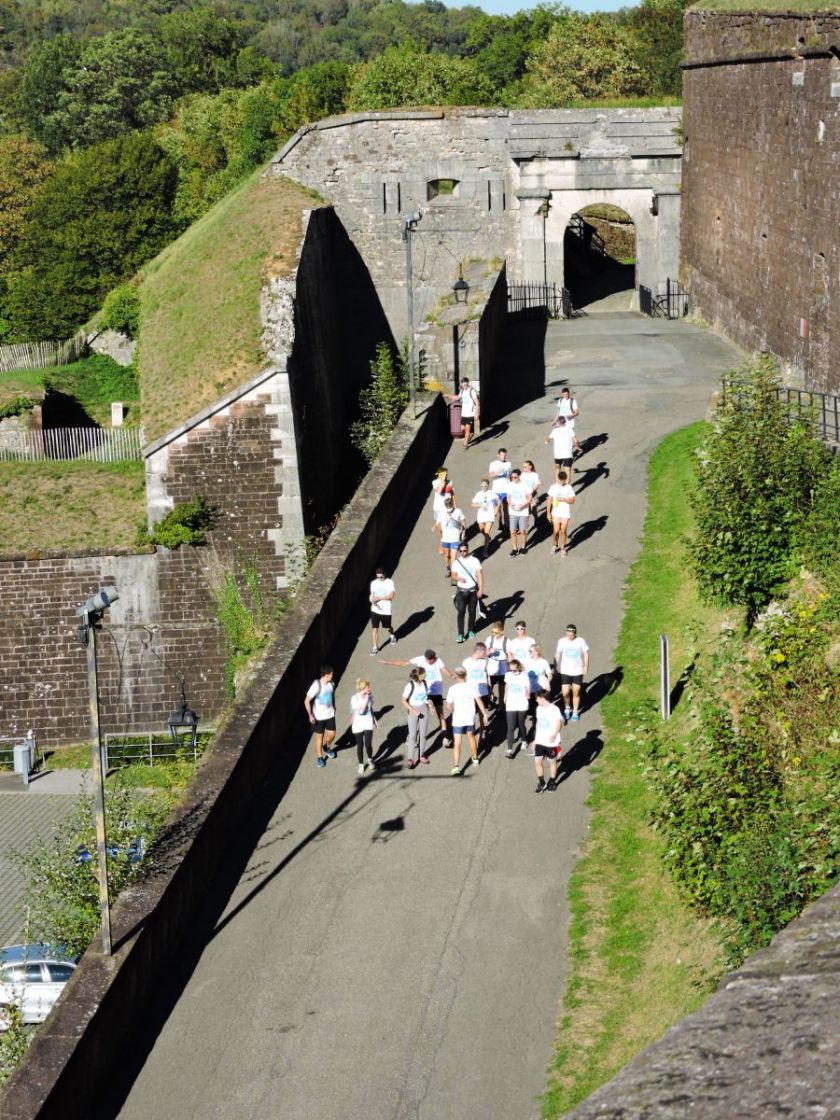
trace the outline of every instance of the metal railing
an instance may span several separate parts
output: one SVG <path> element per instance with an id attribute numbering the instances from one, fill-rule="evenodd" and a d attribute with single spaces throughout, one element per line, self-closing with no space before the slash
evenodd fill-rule
<path id="1" fill-rule="evenodd" d="M 775 393 L 785 408 L 790 421 L 802 421 L 812 426 L 816 435 L 834 450 L 840 449 L 840 395 L 816 391 L 807 390 L 782 385 L 776 387 Z M 722 379 L 723 395 L 731 394 L 736 395 L 747 383 L 736 374 L 728 374 Z"/>
<path id="2" fill-rule="evenodd" d="M 37 430 L 16 430 L 0 431 L 0 460 L 36 461 L 49 460 L 84 460 L 105 463 L 140 460 L 143 441 L 142 428 L 132 427 L 102 428 L 92 426 L 83 428 L 53 428 Z"/>
<path id="3" fill-rule="evenodd" d="M 179 734 L 175 743 L 169 733 L 158 731 L 142 731 L 125 734 L 112 733 L 104 735 L 102 745 L 102 762 L 106 770 L 122 765 L 139 764 L 152 766 L 156 763 L 182 757 L 185 753 L 192 754 L 193 760 L 197 760 L 204 750 L 212 735 L 212 730 L 203 730 L 197 734 L 195 745 L 191 744 L 191 733 Z"/>
<path id="4" fill-rule="evenodd" d="M 664 317 L 670 319 L 676 319 L 684 317 L 688 312 L 688 294 L 679 283 L 668 278 L 660 287 L 660 291 L 655 295 L 650 288 L 643 285 L 639 285 L 639 303 L 641 312 L 652 317 Z"/>
<path id="5" fill-rule="evenodd" d="M 557 318 L 559 314 L 559 303 L 556 284 L 552 283 L 531 283 L 525 284 L 508 286 L 508 313 L 515 313 L 525 311 L 544 311 L 552 318 Z"/>

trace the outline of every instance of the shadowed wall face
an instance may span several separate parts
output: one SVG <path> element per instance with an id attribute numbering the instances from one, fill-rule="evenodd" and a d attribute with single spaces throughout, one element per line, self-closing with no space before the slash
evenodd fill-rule
<path id="1" fill-rule="evenodd" d="M 683 228 L 682 233 L 683 276 L 695 307 L 707 320 L 747 349 L 770 349 L 783 360 L 791 379 L 825 392 L 840 390 L 840 370 L 836 358 L 840 337 L 840 181 L 837 163 L 840 141 L 840 14 L 743 14 L 688 12 L 685 18 L 687 67 L 684 76 Z"/>

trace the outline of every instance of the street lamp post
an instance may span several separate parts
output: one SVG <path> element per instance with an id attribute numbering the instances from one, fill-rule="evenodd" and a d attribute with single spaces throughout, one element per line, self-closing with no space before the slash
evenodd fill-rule
<path id="1" fill-rule="evenodd" d="M 408 333 L 409 393 L 409 399 L 412 415 L 416 417 L 416 406 L 415 402 L 416 384 L 414 349 L 414 313 L 413 290 L 412 243 L 412 236 L 422 215 L 418 209 L 403 217 L 403 237 L 405 245 Z"/>
<path id="2" fill-rule="evenodd" d="M 98 867 L 100 914 L 103 949 L 106 955 L 111 956 L 112 948 L 107 860 L 107 845 L 104 788 L 104 774 L 100 728 L 96 641 L 97 628 L 100 623 L 105 609 L 119 598 L 116 587 L 110 586 L 102 589 L 80 606 L 76 612 L 83 620 L 78 630 L 80 643 L 86 646 L 89 693 L 94 799 L 94 810 Z"/>

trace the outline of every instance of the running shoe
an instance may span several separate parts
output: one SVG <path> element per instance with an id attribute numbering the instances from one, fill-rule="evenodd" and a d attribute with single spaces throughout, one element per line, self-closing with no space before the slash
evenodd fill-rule
<path id="1" fill-rule="evenodd" d="M 421 754 L 419 759 L 420 763 L 427 764 L 429 764 L 430 760 L 426 755 L 422 754 Z"/>
<path id="2" fill-rule="evenodd" d="M 450 772 L 450 776 L 461 775 L 461 770 L 459 766 L 453 766 Z"/>
<path id="3" fill-rule="evenodd" d="M 364 763 L 360 763 L 358 766 L 358 770 L 357 771 L 359 775 L 363 775 L 365 772 L 365 767 Z"/>
<path id="4" fill-rule="evenodd" d="M 378 646 L 374 646 L 371 651 L 371 656 L 375 656 L 379 654 L 380 650 Z"/>
<path id="5" fill-rule="evenodd" d="M 548 782 L 546 787 L 547 791 L 552 792 L 556 790 L 557 786 L 556 779 L 550 778 Z"/>
<path id="6" fill-rule="evenodd" d="M 505 756 L 510 759 L 513 759 L 515 756 L 515 749 L 509 749 L 505 751 Z"/>
<path id="7" fill-rule="evenodd" d="M 559 553 L 561 550 L 559 545 L 555 545 L 552 550 L 554 554 Z"/>
<path id="8" fill-rule="evenodd" d="M 560 554 L 561 558 L 565 558 L 567 554 L 567 550 L 564 548 L 560 550 Z"/>
<path id="9" fill-rule="evenodd" d="M 572 709 L 564 709 L 563 715 L 566 723 L 568 723 L 572 715 Z"/>
<path id="10" fill-rule="evenodd" d="M 392 645 L 396 645 L 398 641 L 397 637 L 395 634 L 391 634 L 390 639 L 390 641 Z"/>
<path id="11" fill-rule="evenodd" d="M 406 765 L 409 770 L 413 770 L 417 764 L 414 759 L 408 759 Z"/>
<path id="12" fill-rule="evenodd" d="M 368 771 L 373 771 L 376 767 L 376 763 L 371 757 L 367 762 L 366 766 Z"/>
<path id="13" fill-rule="evenodd" d="M 465 639 L 463 634 L 458 634 L 456 637 L 456 642 L 458 643 L 462 643 L 466 640 Z"/>
<path id="14" fill-rule="evenodd" d="M 328 759 L 336 759 L 337 755 L 336 750 L 329 748 L 325 748 L 324 752 Z"/>
<path id="15" fill-rule="evenodd" d="M 472 765 L 477 766 L 481 765 L 480 764 L 480 758 L 474 756 L 471 760 Z"/>
<path id="16" fill-rule="evenodd" d="M 579 721 L 580 717 L 579 713 L 577 711 L 573 711 L 571 717 L 571 721 L 575 722 Z"/>
<path id="17" fill-rule="evenodd" d="M 469 638 L 475 638 L 476 634 L 474 630 L 469 630 L 468 635 Z"/>
<path id="18" fill-rule="evenodd" d="M 316 764 L 318 768 L 322 768 L 326 766 L 326 759 L 322 757 L 318 757 L 316 760 Z"/>
<path id="19" fill-rule="evenodd" d="M 542 779 L 540 779 L 536 787 L 535 791 L 537 794 L 541 793 L 545 791 L 547 787 L 545 781 Z"/>
<path id="20" fill-rule="evenodd" d="M 518 552 L 517 548 L 510 551 L 510 556 L 513 557 L 517 556 Z"/>

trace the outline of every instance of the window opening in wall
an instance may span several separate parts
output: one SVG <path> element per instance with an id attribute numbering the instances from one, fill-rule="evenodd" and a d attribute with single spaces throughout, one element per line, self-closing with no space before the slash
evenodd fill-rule
<path id="1" fill-rule="evenodd" d="M 506 210 L 506 193 L 503 188 L 502 195 L 502 211 Z"/>
<path id="2" fill-rule="evenodd" d="M 399 182 L 397 184 L 397 213 L 400 213 L 402 211 L 401 200 L 401 186 Z"/>
<path id="3" fill-rule="evenodd" d="M 829 74 L 830 88 L 830 96 L 833 98 L 840 98 L 840 57 L 833 54 L 830 60 Z"/>
<path id="4" fill-rule="evenodd" d="M 813 285 L 813 292 L 815 305 L 819 308 L 826 308 L 828 301 L 828 275 L 826 258 L 824 253 L 818 252 L 814 258 Z"/>
<path id="5" fill-rule="evenodd" d="M 383 182 L 382 187 L 382 210 L 383 214 L 387 214 L 387 184 Z"/>
<path id="6" fill-rule="evenodd" d="M 490 210 L 492 209 L 492 197 L 491 184 L 488 179 L 487 186 L 487 209 Z"/>
<path id="7" fill-rule="evenodd" d="M 581 308 L 623 291 L 630 292 L 636 288 L 636 237 L 634 221 L 624 209 L 610 203 L 590 204 L 572 215 L 564 235 L 564 287 L 569 290 L 574 307 Z"/>
<path id="8" fill-rule="evenodd" d="M 451 178 L 442 178 L 428 181 L 427 186 L 427 200 L 452 198 L 458 196 L 459 181 Z"/>

